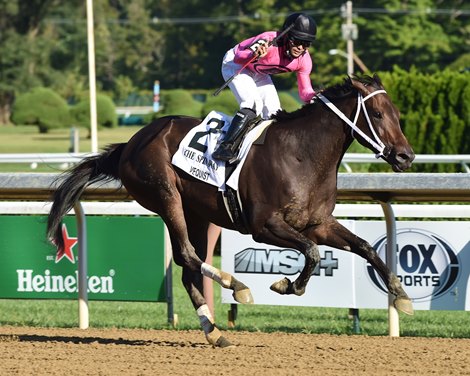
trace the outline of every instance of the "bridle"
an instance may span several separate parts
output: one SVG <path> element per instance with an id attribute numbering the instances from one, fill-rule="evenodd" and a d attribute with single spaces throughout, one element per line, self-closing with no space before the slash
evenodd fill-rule
<path id="1" fill-rule="evenodd" d="M 376 152 L 376 158 L 385 158 L 386 156 L 384 153 L 386 147 L 380 139 L 377 134 L 372 124 L 365 106 L 365 102 L 370 98 L 378 94 L 382 93 L 386 94 L 386 91 L 382 89 L 374 91 L 365 97 L 359 92 L 358 93 L 357 107 L 356 114 L 353 122 L 343 113 L 327 98 L 320 93 L 316 96 L 321 100 L 336 114 L 348 125 L 352 128 L 352 134 L 354 138 L 354 132 L 356 132 L 374 148 Z M 372 135 L 374 139 L 373 139 L 368 136 L 360 129 L 356 125 L 361 109 L 362 109 Z"/>

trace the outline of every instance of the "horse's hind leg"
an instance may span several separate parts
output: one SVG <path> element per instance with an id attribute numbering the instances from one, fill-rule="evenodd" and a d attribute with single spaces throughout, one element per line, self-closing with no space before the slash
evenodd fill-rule
<path id="1" fill-rule="evenodd" d="M 409 315 L 413 315 L 413 307 L 410 299 L 404 290 L 401 283 L 397 277 L 380 258 L 377 253 L 368 242 L 360 238 L 343 226 L 333 218 L 331 221 L 313 230 L 311 236 L 318 240 L 319 244 L 325 244 L 343 250 L 352 252 L 366 259 L 380 275 L 390 293 L 395 296 L 394 304 L 397 309 Z"/>

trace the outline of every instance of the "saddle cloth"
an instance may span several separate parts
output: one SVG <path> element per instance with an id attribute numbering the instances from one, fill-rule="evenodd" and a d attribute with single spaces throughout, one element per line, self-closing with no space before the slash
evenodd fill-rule
<path id="1" fill-rule="evenodd" d="M 226 182 L 226 171 L 225 162 L 212 159 L 212 153 L 215 151 L 219 137 L 228 130 L 233 118 L 217 111 L 211 111 L 201 123 L 189 131 L 181 142 L 177 151 L 172 158 L 172 164 L 176 166 L 195 178 L 217 187 L 222 191 L 226 191 L 226 185 L 236 190 L 238 189 L 238 184 L 239 176 L 249 150 L 254 141 L 260 136 L 265 128 L 271 124 L 272 120 L 267 120 L 262 122 L 249 132 L 248 132 L 243 141 L 239 151 L 239 162 L 235 169 Z"/>

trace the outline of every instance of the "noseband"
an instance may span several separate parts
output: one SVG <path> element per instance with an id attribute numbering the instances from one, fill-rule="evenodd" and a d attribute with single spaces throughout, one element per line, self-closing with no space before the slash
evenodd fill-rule
<path id="1" fill-rule="evenodd" d="M 321 100 L 348 125 L 352 128 L 352 133 L 356 132 L 371 145 L 376 151 L 376 158 L 385 157 L 384 152 L 386 148 L 384 144 L 377 135 L 373 127 L 371 122 L 367 111 L 365 105 L 366 100 L 378 94 L 382 93 L 386 94 L 385 90 L 380 89 L 375 91 L 364 97 L 358 92 L 357 108 L 355 117 L 353 122 L 348 118 L 327 98 L 320 93 L 316 95 Z M 373 139 L 368 136 L 360 129 L 356 125 L 361 109 L 362 109 L 372 135 L 374 139 Z"/>

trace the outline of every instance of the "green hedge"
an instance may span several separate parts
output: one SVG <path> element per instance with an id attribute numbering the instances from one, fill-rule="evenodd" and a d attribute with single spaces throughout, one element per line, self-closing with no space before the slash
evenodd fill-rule
<path id="1" fill-rule="evenodd" d="M 39 129 L 40 133 L 47 133 L 50 129 L 70 127 L 71 119 L 67 103 L 59 94 L 48 88 L 41 87 L 37 87 L 26 93 L 19 95 L 12 108 L 12 115 L 11 119 L 14 124 L 19 125 L 37 125 Z"/>
<path id="2" fill-rule="evenodd" d="M 453 71 L 445 71 L 431 75 L 421 73 L 413 69 L 408 72 L 396 68 L 392 73 L 381 73 L 380 76 L 386 89 L 401 112 L 401 126 L 416 154 L 470 154 L 470 73 L 461 73 Z M 422 164 L 414 166 L 414 171 L 435 172 L 447 172 L 460 171 L 460 167 L 441 164 L 434 165 L 428 164 Z"/>
<path id="3" fill-rule="evenodd" d="M 96 98 L 97 112 L 97 120 L 98 126 L 110 128 L 117 126 L 118 120 L 114 103 L 111 98 L 103 94 L 97 94 Z M 78 103 L 78 104 L 72 107 L 71 112 L 72 116 L 77 124 L 86 128 L 90 128 L 90 102 L 89 98 L 86 98 Z"/>

